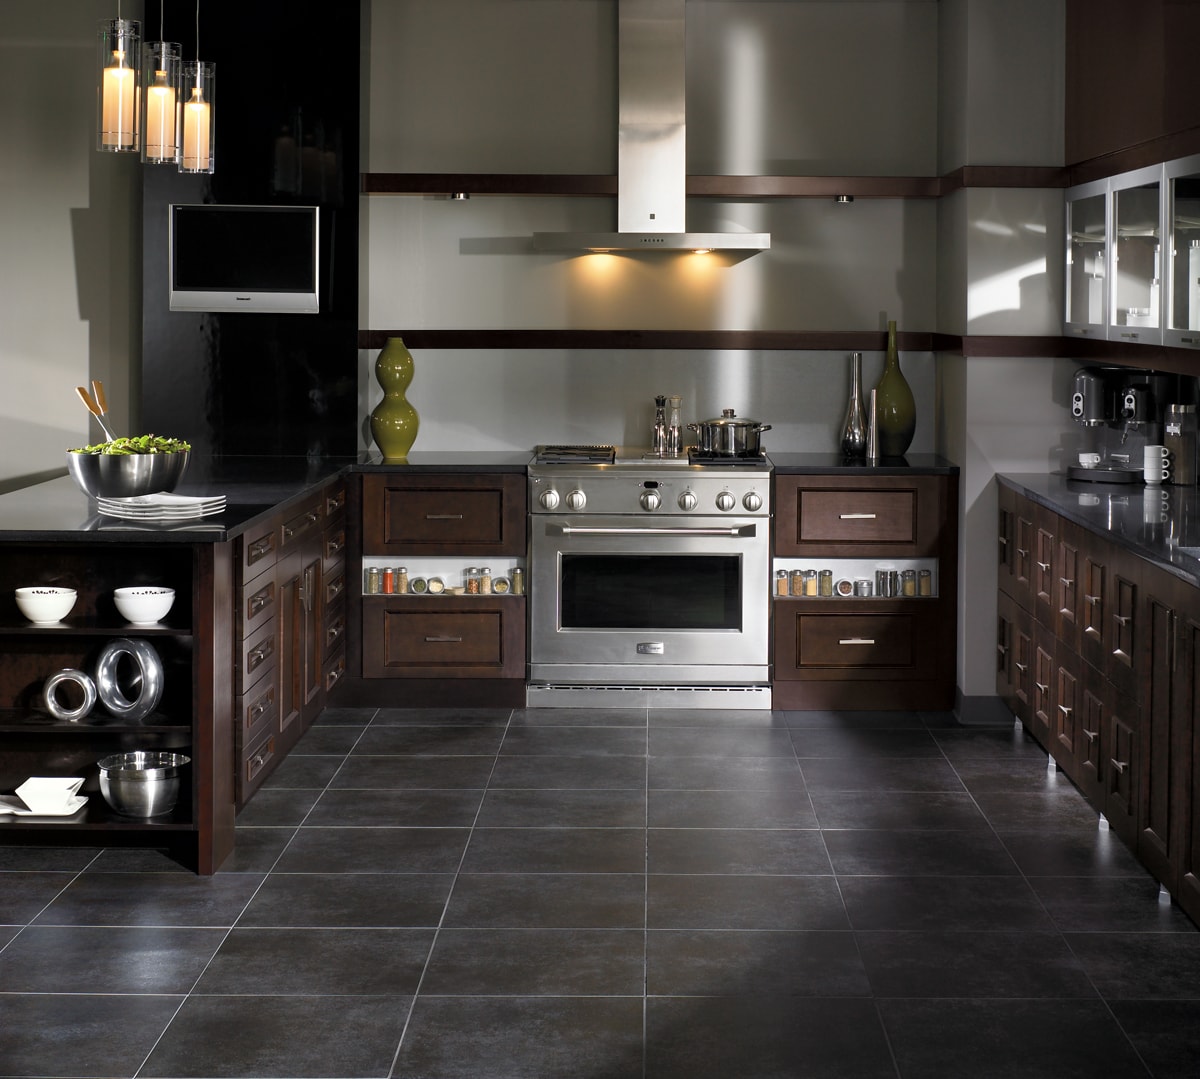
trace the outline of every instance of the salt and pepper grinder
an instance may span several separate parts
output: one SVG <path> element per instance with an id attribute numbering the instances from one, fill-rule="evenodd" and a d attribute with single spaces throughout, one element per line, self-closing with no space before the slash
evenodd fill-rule
<path id="1" fill-rule="evenodd" d="M 665 413 L 666 401 L 665 395 L 656 395 L 655 400 L 656 410 L 653 428 L 652 447 L 652 452 L 655 456 L 662 457 L 667 454 L 667 430 Z"/>
<path id="2" fill-rule="evenodd" d="M 851 355 L 851 390 L 841 435 L 841 450 L 844 458 L 851 459 L 860 458 L 865 455 L 867 447 L 867 432 L 861 393 L 861 368 L 862 354 L 854 351 Z"/>
<path id="3" fill-rule="evenodd" d="M 679 457 L 682 447 L 682 441 L 680 417 L 681 401 L 681 395 L 671 395 L 668 400 L 669 404 L 666 432 L 666 455 L 670 457 Z"/>

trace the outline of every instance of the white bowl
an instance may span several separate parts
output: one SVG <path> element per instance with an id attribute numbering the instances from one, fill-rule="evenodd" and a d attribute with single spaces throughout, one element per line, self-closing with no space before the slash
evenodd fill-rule
<path id="1" fill-rule="evenodd" d="M 30 810 L 39 815 L 61 815 L 76 805 L 77 795 L 83 781 L 82 777 L 31 777 L 15 789 L 16 793 Z"/>
<path id="2" fill-rule="evenodd" d="M 129 622 L 136 625 L 150 625 L 160 622 L 167 614 L 172 607 L 175 595 L 174 589 L 160 586 L 128 586 L 117 588 L 114 592 L 114 602 L 119 613 Z"/>
<path id="3" fill-rule="evenodd" d="M 69 614 L 75 605 L 77 594 L 75 589 L 53 586 L 26 586 L 15 589 L 15 597 L 18 608 L 25 617 L 35 624 L 51 624 L 58 623 Z"/>

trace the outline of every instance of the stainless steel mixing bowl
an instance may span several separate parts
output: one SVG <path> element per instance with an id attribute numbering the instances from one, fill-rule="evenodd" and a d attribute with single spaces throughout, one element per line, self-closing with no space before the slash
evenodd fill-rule
<path id="1" fill-rule="evenodd" d="M 182 770 L 190 761 L 189 757 L 180 753 L 160 751 L 133 751 L 108 756 L 98 762 L 101 793 L 109 805 L 119 814 L 135 817 L 153 817 L 171 812 L 174 808 L 180 791 Z"/>

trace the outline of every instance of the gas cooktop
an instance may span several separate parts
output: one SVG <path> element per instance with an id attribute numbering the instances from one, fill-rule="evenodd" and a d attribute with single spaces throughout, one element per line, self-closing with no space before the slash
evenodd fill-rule
<path id="1" fill-rule="evenodd" d="M 769 464 L 766 455 L 738 456 L 704 453 L 691 446 L 679 457 L 662 457 L 643 447 L 618 447 L 611 445 L 541 445 L 536 448 L 534 464 L 572 466 L 607 465 L 622 468 L 664 468 L 696 466 L 726 468 L 766 468 Z"/>

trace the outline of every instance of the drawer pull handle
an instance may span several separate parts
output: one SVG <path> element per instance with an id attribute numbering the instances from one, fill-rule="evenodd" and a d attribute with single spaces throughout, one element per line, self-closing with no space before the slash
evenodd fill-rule
<path id="1" fill-rule="evenodd" d="M 876 643 L 874 639 L 862 638 L 853 638 L 839 639 L 839 645 L 873 645 Z"/>
<path id="2" fill-rule="evenodd" d="M 427 514 L 425 518 L 427 520 L 463 520 L 463 514 Z"/>
<path id="3" fill-rule="evenodd" d="M 1028 671 L 1028 665 L 1016 661 L 1015 665 L 1018 670 L 1023 674 Z"/>
<path id="4" fill-rule="evenodd" d="M 1049 685 L 1035 682 L 1035 686 L 1039 693 L 1044 694 L 1048 693 L 1049 689 Z"/>
<path id="5" fill-rule="evenodd" d="M 1073 709 L 1070 707 L 1060 704 L 1058 707 L 1065 717 L 1069 717 Z"/>
<path id="6" fill-rule="evenodd" d="M 272 539 L 268 536 L 252 544 L 249 549 L 249 555 L 251 559 L 260 557 L 269 551 L 272 545 Z"/>
<path id="7" fill-rule="evenodd" d="M 1082 733 L 1088 740 L 1090 742 L 1094 741 L 1099 735 L 1099 731 L 1093 731 L 1084 729 Z"/>
<path id="8" fill-rule="evenodd" d="M 328 587 L 327 597 L 330 599 L 336 598 L 343 590 L 345 586 L 344 578 L 338 578 Z"/>
<path id="9" fill-rule="evenodd" d="M 341 497 L 331 497 L 327 499 L 326 506 L 328 514 L 333 514 L 341 509 L 344 503 L 344 499 Z"/>
<path id="10" fill-rule="evenodd" d="M 1131 617 L 1115 614 L 1114 619 L 1117 623 L 1123 627 L 1131 621 Z"/>
<path id="11" fill-rule="evenodd" d="M 997 648 L 999 653 L 1002 655 L 1007 655 L 1008 649 L 1004 644 L 998 644 Z"/>
<path id="12" fill-rule="evenodd" d="M 1029 553 L 1028 549 L 1018 547 L 1017 550 L 1018 554 L 1022 559 L 1027 558 Z"/>
<path id="13" fill-rule="evenodd" d="M 1043 572 L 1048 573 L 1050 569 L 1050 563 L 1038 561 L 1036 564 Z"/>
<path id="14" fill-rule="evenodd" d="M 844 513 L 839 515 L 839 519 L 844 520 L 872 520 L 877 518 L 876 513 Z"/>
<path id="15" fill-rule="evenodd" d="M 344 537 L 340 535 L 330 539 L 327 544 L 326 549 L 328 555 L 334 555 L 342 551 L 345 545 Z"/>
<path id="16" fill-rule="evenodd" d="M 268 587 L 251 597 L 249 605 L 249 613 L 253 615 L 259 612 L 271 604 L 271 589 Z"/>
<path id="17" fill-rule="evenodd" d="M 1096 595 L 1085 594 L 1085 600 L 1089 605 L 1094 605 L 1100 602 L 1100 597 Z"/>
<path id="18" fill-rule="evenodd" d="M 1114 759 L 1110 759 L 1110 764 L 1117 773 L 1123 775 L 1128 766 L 1128 762 L 1121 762 Z"/>
<path id="19" fill-rule="evenodd" d="M 463 639 L 461 636 L 426 636 L 424 639 L 426 643 L 462 643 Z"/>
<path id="20" fill-rule="evenodd" d="M 1002 545 L 1007 546 L 1008 541 L 1007 537 L 1002 535 L 998 537 L 998 542 Z"/>
<path id="21" fill-rule="evenodd" d="M 339 639 L 344 631 L 344 626 L 340 623 L 330 627 L 327 632 L 326 639 L 327 645 L 331 645 Z"/>
<path id="22" fill-rule="evenodd" d="M 267 658 L 273 652 L 273 642 L 268 641 L 249 652 L 247 659 L 249 669 L 253 669 Z"/>
<path id="23" fill-rule="evenodd" d="M 1066 577 L 1060 577 L 1060 581 L 1065 587 L 1070 588 L 1074 587 L 1075 582 L 1074 579 Z"/>

